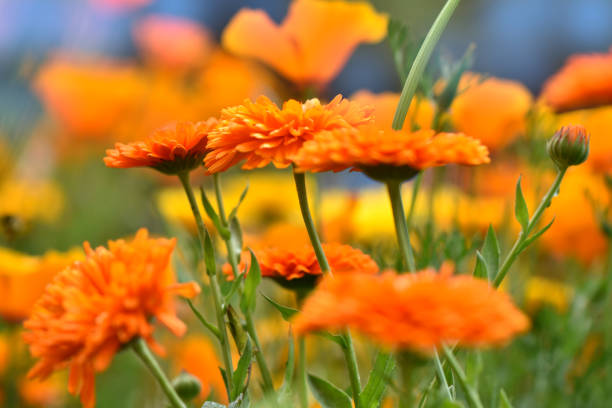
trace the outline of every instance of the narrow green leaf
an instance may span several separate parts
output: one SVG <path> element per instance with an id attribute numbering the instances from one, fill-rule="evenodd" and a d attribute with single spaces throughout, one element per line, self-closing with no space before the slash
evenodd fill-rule
<path id="1" fill-rule="evenodd" d="M 489 279 L 494 279 L 497 274 L 499 268 L 500 256 L 501 252 L 499 244 L 494 230 L 490 223 L 481 251 L 482 257 L 483 257 L 487 268 Z"/>
<path id="2" fill-rule="evenodd" d="M 265 299 L 280 312 L 284 320 L 289 321 L 290 321 L 293 316 L 298 313 L 298 310 L 293 308 L 281 305 L 269 297 L 264 294 L 260 292 Z"/>
<path id="3" fill-rule="evenodd" d="M 503 389 L 501 389 L 500 392 L 500 399 L 499 408 L 513 408 L 513 406 L 510 401 L 507 395 Z"/>
<path id="4" fill-rule="evenodd" d="M 230 393 L 231 401 L 235 400 L 243 391 L 247 387 L 244 383 L 247 377 L 250 368 L 252 357 L 252 346 L 249 338 L 247 341 L 243 351 L 242 351 L 240 359 L 238 362 L 236 370 L 234 371 L 232 388 Z"/>
<path id="5" fill-rule="evenodd" d="M 284 406 L 288 406 L 291 396 L 291 388 L 293 384 L 293 380 L 295 368 L 295 348 L 294 337 L 291 329 L 289 333 L 288 346 L 288 357 L 286 365 L 283 383 L 278 392 L 281 403 L 285 402 Z"/>
<path id="6" fill-rule="evenodd" d="M 335 335 L 325 331 L 319 331 L 312 334 L 314 334 L 327 339 L 336 343 L 343 349 L 347 347 L 346 341 L 344 337 L 340 335 Z"/>
<path id="7" fill-rule="evenodd" d="M 308 374 L 308 381 L 311 390 L 316 400 L 320 403 L 323 408 L 352 408 L 352 400 L 345 392 L 331 383 L 321 378 L 311 374 Z"/>
<path id="8" fill-rule="evenodd" d="M 520 175 L 516 185 L 515 202 L 515 216 L 517 220 L 521 226 L 523 232 L 527 232 L 527 228 L 529 220 L 529 215 L 527 205 L 524 198 L 521 186 L 521 177 Z"/>
<path id="9" fill-rule="evenodd" d="M 385 391 L 396 365 L 392 354 L 379 352 L 375 361 L 374 366 L 369 375 L 368 381 L 364 389 L 360 394 L 361 408 L 378 408 Z"/>
<path id="10" fill-rule="evenodd" d="M 475 388 L 478 389 L 478 381 L 481 374 L 483 370 L 483 365 L 482 356 L 479 350 L 468 350 L 467 355 L 465 366 L 465 370 L 467 382 Z"/>
<path id="11" fill-rule="evenodd" d="M 223 224 L 219 216 L 209 200 L 203 187 L 200 188 L 201 197 L 205 211 L 210 219 L 211 219 L 217 230 L 224 239 L 229 238 L 229 231 Z"/>
<path id="12" fill-rule="evenodd" d="M 486 261 L 480 251 L 476 251 L 476 258 L 477 256 L 475 268 L 473 274 L 474 277 L 481 279 L 488 280 L 489 278 L 489 274 L 487 265 Z"/>
<path id="13" fill-rule="evenodd" d="M 215 252 L 213 244 L 209 232 L 205 229 L 204 246 L 204 258 L 206 269 L 207 274 L 210 276 L 214 276 L 216 272 L 216 267 Z"/>
<path id="14" fill-rule="evenodd" d="M 525 240 L 519 249 L 519 251 L 523 251 L 543 234 L 551 227 L 555 220 L 554 216 L 553 219 L 545 226 L 537 232 L 533 234 L 527 239 Z"/>
<path id="15" fill-rule="evenodd" d="M 249 271 L 246 276 L 244 289 L 240 304 L 241 311 L 246 314 L 251 313 L 255 310 L 256 302 L 256 291 L 261 281 L 261 272 L 259 264 L 253 251 L 249 249 L 251 255 L 251 259 Z"/>
<path id="16" fill-rule="evenodd" d="M 216 402 L 210 401 L 205 401 L 201 408 L 227 408 L 227 406 L 220 404 Z"/>
<path id="17" fill-rule="evenodd" d="M 456 401 L 446 400 L 441 404 L 439 408 L 465 408 L 465 406 L 460 401 Z"/>
<path id="18" fill-rule="evenodd" d="M 242 203 L 245 198 L 249 188 L 249 184 L 247 183 L 239 198 L 238 202 L 234 208 L 231 211 L 228 218 L 230 220 L 236 217 L 237 216 L 237 212 Z"/>
<path id="19" fill-rule="evenodd" d="M 458 63 L 448 67 L 448 72 L 446 85 L 441 93 L 435 98 L 439 109 L 443 112 L 449 108 L 456 96 L 460 79 L 465 71 L 471 68 L 473 64 L 475 45 L 471 43 L 470 45 Z"/>
<path id="20" fill-rule="evenodd" d="M 221 335 L 219 331 L 215 326 L 208 322 L 202 314 L 196 309 L 191 300 L 187 299 L 185 299 L 189 306 L 198 319 L 217 339 L 221 340 Z"/>
<path id="21" fill-rule="evenodd" d="M 229 304 L 233 296 L 237 291 L 245 276 L 245 274 L 241 273 L 236 278 L 231 281 L 227 281 L 227 284 L 221 286 L 222 293 L 224 297 L 224 304 Z"/>
<path id="22" fill-rule="evenodd" d="M 243 247 L 243 241 L 242 230 L 238 218 L 234 217 L 229 220 L 230 242 L 235 254 L 241 254 Z"/>

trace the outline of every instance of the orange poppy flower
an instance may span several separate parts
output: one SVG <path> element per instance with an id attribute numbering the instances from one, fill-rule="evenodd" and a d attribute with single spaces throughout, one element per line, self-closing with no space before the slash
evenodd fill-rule
<path id="1" fill-rule="evenodd" d="M 317 99 L 311 99 L 303 103 L 293 100 L 286 101 L 281 109 L 265 96 L 261 96 L 254 102 L 246 100 L 244 104 L 223 109 L 218 127 L 209 133 L 207 148 L 211 150 L 204 159 L 209 173 L 216 173 L 225 170 L 246 159 L 243 169 L 251 169 L 263 167 L 272 162 L 278 168 L 288 167 L 292 162 L 291 158 L 301 147 L 304 142 L 313 138 L 315 134 L 324 130 L 351 128 L 371 121 L 371 109 L 365 108 L 338 95 L 329 103 L 324 105 Z"/>
<path id="2" fill-rule="evenodd" d="M 284 246 L 270 246 L 254 251 L 260 266 L 262 276 L 272 278 L 289 281 L 309 277 L 319 277 L 322 273 L 312 245 L 290 245 Z M 333 274 L 345 274 L 355 272 L 363 274 L 376 274 L 379 270 L 378 266 L 370 256 L 350 246 L 334 243 L 322 245 Z M 248 269 L 250 262 L 250 252 L 246 251 L 241 256 L 240 270 Z M 223 266 L 223 273 L 231 278 L 232 274 L 231 265 L 227 264 Z"/>
<path id="3" fill-rule="evenodd" d="M 175 174 L 193 169 L 200 166 L 206 152 L 207 135 L 216 125 L 216 119 L 212 118 L 207 121 L 194 123 L 190 122 L 180 122 L 158 130 L 151 135 L 146 141 L 139 141 L 127 144 L 117 143 L 114 148 L 106 151 L 107 156 L 103 160 L 108 167 L 122 168 L 139 167 L 150 167 L 167 174 Z"/>
<path id="4" fill-rule="evenodd" d="M 431 268 L 412 274 L 399 275 L 389 271 L 380 275 L 364 275 L 348 274 L 325 278 L 305 302 L 301 312 L 294 318 L 294 329 L 299 333 L 322 330 L 337 330 L 347 327 L 355 329 L 388 347 L 426 351 L 447 342 L 456 342 L 462 346 L 481 346 L 502 344 L 529 327 L 528 318 L 514 306 L 508 295 L 492 288 L 487 282 L 468 275 L 452 275 L 452 267 L 444 266 L 438 274 Z"/>
<path id="5" fill-rule="evenodd" d="M 477 165 L 489 162 L 488 149 L 476 139 L 462 134 L 450 133 L 436 133 L 432 130 L 407 131 L 381 130 L 375 124 L 352 129 L 341 129 L 319 133 L 310 141 L 305 142 L 301 150 L 293 158 L 299 170 L 316 172 L 327 171 L 339 172 L 348 168 L 360 171 L 375 179 L 384 181 L 389 178 L 408 179 L 422 169 L 449 164 Z"/>
<path id="6" fill-rule="evenodd" d="M 230 22 L 222 35 L 222 43 L 230 51 L 241 56 L 254 58 L 268 65 L 293 82 L 302 86 L 311 84 L 321 86 L 326 84 L 338 74 L 355 48 L 362 42 L 378 42 L 385 37 L 387 30 L 387 17 L 376 12 L 369 3 L 362 2 L 309 0 L 296 0 L 290 5 L 287 17 L 279 26 L 262 10 L 242 9 Z"/>
<path id="7" fill-rule="evenodd" d="M 375 94 L 368 91 L 360 91 L 351 96 L 351 100 L 365 106 L 373 106 L 374 122 L 382 129 L 391 129 L 394 115 L 399 102 L 400 94 L 391 92 L 386 92 Z M 404 129 L 411 130 L 413 125 L 419 129 L 427 129 L 431 128 L 434 116 L 434 106 L 432 102 L 426 99 L 413 98 L 410 105 L 407 115 L 407 119 L 404 124 Z"/>
<path id="8" fill-rule="evenodd" d="M 170 257 L 175 246 L 176 239 L 157 239 L 149 238 L 147 229 L 140 229 L 132 241 L 117 240 L 109 242 L 109 248 L 99 247 L 93 250 L 86 241 L 84 246 L 87 257 L 60 272 L 46 288 L 44 293 L 35 305 L 31 316 L 24 324 L 26 331 L 23 336 L 33 356 L 39 360 L 28 374 L 30 378 L 47 378 L 55 370 L 70 366 L 69 392 L 80 393 L 82 404 L 88 408 L 93 408 L 95 403 L 95 373 L 106 369 L 117 351 L 136 337 L 144 338 L 157 352 L 163 352 L 161 346 L 154 342 L 152 335 L 154 330 L 150 320 L 154 317 L 179 337 L 186 331 L 186 325 L 176 317 L 172 295 L 191 297 L 200 292 L 196 283 L 176 284 L 170 268 Z"/>
<path id="9" fill-rule="evenodd" d="M 459 91 L 450 108 L 450 116 L 456 130 L 470 135 L 481 140 L 491 150 L 500 150 L 526 131 L 527 115 L 533 103 L 532 95 L 524 85 L 514 81 L 495 78 L 485 78 L 473 73 L 467 73 L 462 76 L 459 85 Z"/>
<path id="10" fill-rule="evenodd" d="M 612 103 L 612 47 L 607 53 L 578 54 L 570 57 L 562 68 L 543 85 L 542 98 L 557 111 L 563 111 Z"/>

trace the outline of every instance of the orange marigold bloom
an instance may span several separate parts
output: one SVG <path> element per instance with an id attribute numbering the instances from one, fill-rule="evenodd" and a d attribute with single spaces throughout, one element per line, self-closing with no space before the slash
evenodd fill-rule
<path id="1" fill-rule="evenodd" d="M 104 161 L 108 167 L 122 168 L 139 167 L 150 167 L 167 174 L 175 174 L 199 167 L 206 153 L 206 146 L 208 134 L 216 125 L 216 119 L 212 118 L 207 121 L 194 123 L 190 122 L 179 122 L 156 131 L 145 141 L 139 141 L 126 144 L 116 142 L 115 149 L 108 149 Z"/>
<path id="2" fill-rule="evenodd" d="M 528 318 L 514 306 L 508 295 L 492 288 L 487 282 L 468 275 L 452 275 L 452 267 L 444 266 L 438 274 L 431 268 L 412 274 L 399 275 L 393 272 L 386 272 L 381 275 L 364 275 L 348 274 L 325 278 L 305 302 L 301 311 L 294 320 L 294 327 L 297 333 L 324 330 L 337 330 L 347 327 L 353 328 L 388 347 L 426 351 L 445 342 L 457 342 L 462 346 L 481 346 L 502 344 L 529 327 Z"/>
<path id="3" fill-rule="evenodd" d="M 562 68 L 545 83 L 542 92 L 542 98 L 557 111 L 562 111 L 612 103 L 612 47 L 607 53 L 578 54 L 570 57 Z"/>
<path id="4" fill-rule="evenodd" d="M 185 332 L 186 326 L 176 315 L 173 303 L 173 295 L 194 296 L 200 291 L 196 283 L 176 284 L 170 266 L 170 258 L 176 243 L 175 239 L 149 238 L 147 229 L 140 229 L 132 241 L 109 241 L 108 248 L 100 247 L 93 250 L 87 242 L 83 245 L 87 256 L 84 261 L 77 261 L 56 276 L 36 304 L 30 317 L 24 324 L 26 331 L 23 336 L 33 356 L 39 360 L 28 374 L 30 378 L 47 378 L 54 370 L 70 367 L 69 392 L 80 393 L 82 404 L 88 408 L 93 408 L 95 403 L 94 381 L 95 373 L 105 370 L 121 347 L 137 337 L 144 338 L 157 352 L 163 352 L 161 346 L 154 342 L 152 335 L 154 330 L 150 320 L 154 317 L 179 337 Z"/>
<path id="5" fill-rule="evenodd" d="M 374 122 L 382 129 L 391 129 L 394 115 L 399 102 L 400 93 L 386 92 L 376 94 L 363 90 L 352 95 L 351 100 L 362 105 L 374 107 Z M 411 102 L 404 126 L 405 129 L 410 129 L 413 124 L 420 129 L 427 129 L 431 128 L 434 116 L 434 106 L 432 102 L 426 99 L 420 99 L 415 97 Z"/>
<path id="6" fill-rule="evenodd" d="M 205 158 L 205 163 L 209 173 L 216 173 L 225 170 L 246 159 L 243 169 L 251 169 L 263 167 L 272 162 L 277 167 L 288 167 L 292 162 L 291 157 L 299 150 L 304 142 L 313 138 L 315 134 L 324 130 L 350 128 L 366 123 L 371 120 L 372 109 L 363 107 L 338 95 L 329 104 L 322 104 L 317 98 L 301 103 L 295 100 L 289 100 L 280 108 L 265 96 L 261 96 L 254 102 L 247 100 L 241 105 L 223 109 L 218 127 L 209 133 L 207 148 L 211 150 Z"/>
<path id="7" fill-rule="evenodd" d="M 452 104 L 450 110 L 451 119 L 457 131 L 465 133 L 479 139 L 489 148 L 493 150 L 502 149 L 526 131 L 527 115 L 533 103 L 532 95 L 524 85 L 514 81 L 495 78 L 485 78 L 473 73 L 467 73 L 462 76 L 459 85 L 459 92 Z"/>
<path id="8" fill-rule="evenodd" d="M 352 129 L 341 129 L 319 133 L 311 141 L 305 142 L 301 150 L 293 159 L 300 170 L 317 172 L 326 171 L 338 172 L 350 168 L 354 170 L 363 171 L 369 176 L 378 180 L 385 180 L 389 178 L 408 179 L 422 169 L 449 164 L 477 165 L 490 162 L 488 149 L 476 139 L 462 134 L 450 133 L 436 133 L 432 130 L 420 130 L 413 132 L 405 131 L 381 130 L 375 124 Z"/>
<path id="9" fill-rule="evenodd" d="M 385 37 L 387 30 L 387 17 L 376 12 L 369 3 L 362 2 L 308 0 L 296 0 L 290 5 L 287 17 L 279 26 L 262 10 L 243 9 L 230 21 L 223 34 L 222 43 L 230 51 L 241 56 L 255 58 L 270 66 L 290 80 L 300 85 L 314 84 L 325 85 L 340 71 L 357 45 L 363 42 L 378 42 Z"/>
<path id="10" fill-rule="evenodd" d="M 322 273 L 312 245 L 301 245 L 273 246 L 254 251 L 261 269 L 262 276 L 288 281 L 308 277 L 319 277 Z M 350 246 L 335 243 L 322 244 L 333 274 L 349 274 L 356 271 L 362 274 L 377 274 L 379 269 L 375 261 L 368 255 Z M 246 250 L 241 257 L 240 270 L 244 270 L 250 265 L 250 253 Z M 231 265 L 225 264 L 222 271 L 228 276 L 232 276 Z"/>

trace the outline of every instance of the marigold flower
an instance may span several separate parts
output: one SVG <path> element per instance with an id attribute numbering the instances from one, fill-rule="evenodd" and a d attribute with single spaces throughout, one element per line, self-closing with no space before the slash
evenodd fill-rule
<path id="1" fill-rule="evenodd" d="M 87 256 L 84 261 L 76 262 L 58 274 L 46 288 L 44 293 L 35 305 L 31 316 L 24 324 L 26 331 L 23 336 L 33 356 L 39 360 L 28 374 L 30 378 L 47 378 L 54 370 L 70 367 L 69 392 L 80 393 L 82 404 L 88 408 L 93 408 L 95 401 L 95 373 L 106 369 L 119 349 L 137 337 L 144 338 L 157 352 L 163 352 L 161 346 L 154 342 L 152 335 L 154 330 L 150 320 L 154 317 L 178 337 L 186 331 L 186 325 L 176 317 L 173 301 L 173 295 L 192 297 L 200 291 L 196 283 L 176 284 L 169 263 L 175 245 L 176 239 L 150 238 L 146 229 L 140 229 L 132 241 L 117 240 L 108 242 L 109 248 L 99 247 L 93 250 L 87 242 L 83 245 Z"/>
<path id="2" fill-rule="evenodd" d="M 612 47 L 607 53 L 577 54 L 569 57 L 564 66 L 543 85 L 542 98 L 557 111 L 562 111 L 608 104 L 612 103 Z"/>
<path id="3" fill-rule="evenodd" d="M 328 104 L 322 104 L 317 98 L 301 103 L 295 100 L 289 100 L 280 108 L 265 96 L 261 96 L 254 102 L 247 100 L 241 105 L 223 109 L 218 127 L 209 133 L 207 148 L 212 151 L 205 157 L 205 163 L 209 173 L 216 173 L 225 170 L 246 159 L 243 169 L 261 168 L 272 162 L 278 168 L 288 167 L 292 162 L 291 158 L 301 147 L 304 142 L 313 138 L 315 134 L 325 130 L 349 128 L 366 123 L 371 120 L 371 109 L 363 107 L 338 95 Z"/>
<path id="4" fill-rule="evenodd" d="M 138 141 L 127 144 L 117 143 L 114 149 L 108 149 L 104 161 L 108 167 L 122 168 L 139 167 L 151 167 L 163 173 L 174 174 L 192 170 L 200 165 L 206 153 L 207 136 L 216 124 L 216 119 L 212 118 L 207 121 L 194 123 L 190 122 L 180 122 L 158 130 L 151 135 L 146 141 Z"/>
<path id="5" fill-rule="evenodd" d="M 533 103 L 533 99 L 530 92 L 524 85 L 514 81 L 495 78 L 483 78 L 476 74 L 467 73 L 462 76 L 459 85 L 459 91 L 450 108 L 450 116 L 456 130 L 465 133 L 478 139 L 491 150 L 500 150 L 526 131 L 527 115 Z"/>
<path id="6" fill-rule="evenodd" d="M 546 146 L 548 154 L 559 169 L 567 169 L 567 167 L 581 164 L 588 158 L 590 135 L 585 127 L 578 125 L 565 126 L 558 130 L 547 142 Z"/>
<path id="7" fill-rule="evenodd" d="M 557 281 L 538 276 L 533 276 L 528 279 L 525 286 L 525 306 L 527 310 L 534 312 L 543 305 L 548 304 L 555 308 L 558 312 L 562 313 L 566 312 L 574 294 L 573 288 L 570 286 Z"/>
<path id="8" fill-rule="evenodd" d="M 310 84 L 325 85 L 340 71 L 357 45 L 363 42 L 378 42 L 385 37 L 387 29 L 387 16 L 377 13 L 367 2 L 305 0 L 296 0 L 290 5 L 287 17 L 279 26 L 262 10 L 243 9 L 230 21 L 223 34 L 222 43 L 230 51 L 241 56 L 255 58 L 270 66 L 290 80 L 302 86 Z"/>
<path id="9" fill-rule="evenodd" d="M 305 302 L 301 312 L 294 318 L 294 329 L 299 333 L 321 330 L 337 330 L 347 327 L 353 328 L 387 347 L 427 351 L 446 342 L 456 342 L 461 346 L 482 346 L 503 344 L 519 333 L 528 329 L 529 322 L 526 316 L 516 308 L 506 294 L 495 290 L 486 282 L 468 275 L 452 275 L 452 267 L 443 267 L 438 274 L 431 268 L 412 274 L 399 275 L 389 271 L 380 275 L 348 274 L 325 278 Z"/>
<path id="10" fill-rule="evenodd" d="M 368 91 L 360 91 L 351 96 L 351 100 L 364 106 L 373 106 L 374 109 L 373 114 L 376 125 L 382 129 L 391 129 L 394 115 L 399 102 L 400 93 L 386 92 L 375 94 Z M 411 130 L 413 125 L 419 129 L 430 129 L 434 118 L 434 106 L 432 102 L 426 99 L 415 97 L 411 102 L 407 115 L 407 119 L 404 124 L 404 129 Z"/>
<path id="11" fill-rule="evenodd" d="M 377 180 L 396 179 L 405 180 L 410 178 L 422 169 L 449 164 L 477 165 L 489 162 L 488 149 L 476 139 L 462 134 L 450 133 L 436 133 L 432 130 L 420 130 L 413 132 L 405 131 L 381 130 L 375 124 L 354 129 L 341 129 L 319 133 L 310 141 L 305 142 L 300 151 L 293 158 L 299 170 L 316 172 L 327 171 L 338 172 L 349 168 L 360 171 Z"/>
<path id="12" fill-rule="evenodd" d="M 4 219 L 10 218 L 19 220 L 19 222 L 28 224 L 33 221 L 41 221 L 49 223 L 57 219 L 63 209 L 64 203 L 64 196 L 62 191 L 58 185 L 49 181 L 28 180 L 10 177 L 0 184 L 0 216 Z"/>
<path id="13" fill-rule="evenodd" d="M 260 267 L 262 276 L 284 281 L 288 281 L 310 277 L 319 277 L 322 273 L 312 245 L 289 245 L 282 246 L 266 247 L 254 251 Z M 335 243 L 323 244 L 323 249 L 334 274 L 349 274 L 355 272 L 362 274 L 376 274 L 379 270 L 378 266 L 370 256 L 350 246 Z M 242 254 L 239 269 L 243 270 L 248 269 L 250 262 L 250 252 L 246 251 Z M 225 275 L 232 276 L 231 266 L 227 264 L 222 267 Z"/>

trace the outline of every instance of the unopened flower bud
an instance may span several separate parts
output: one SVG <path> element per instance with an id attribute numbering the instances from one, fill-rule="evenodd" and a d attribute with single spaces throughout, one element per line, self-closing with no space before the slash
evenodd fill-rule
<path id="1" fill-rule="evenodd" d="M 172 380 L 172 386 L 183 401 L 191 401 L 200 394 L 202 386 L 200 380 L 196 377 L 184 371 Z"/>
<path id="2" fill-rule="evenodd" d="M 563 127 L 556 132 L 547 143 L 547 151 L 549 156 L 560 169 L 565 169 L 570 166 L 582 164 L 587 159 L 589 152 L 590 135 L 584 126 L 577 125 L 571 125 Z"/>

